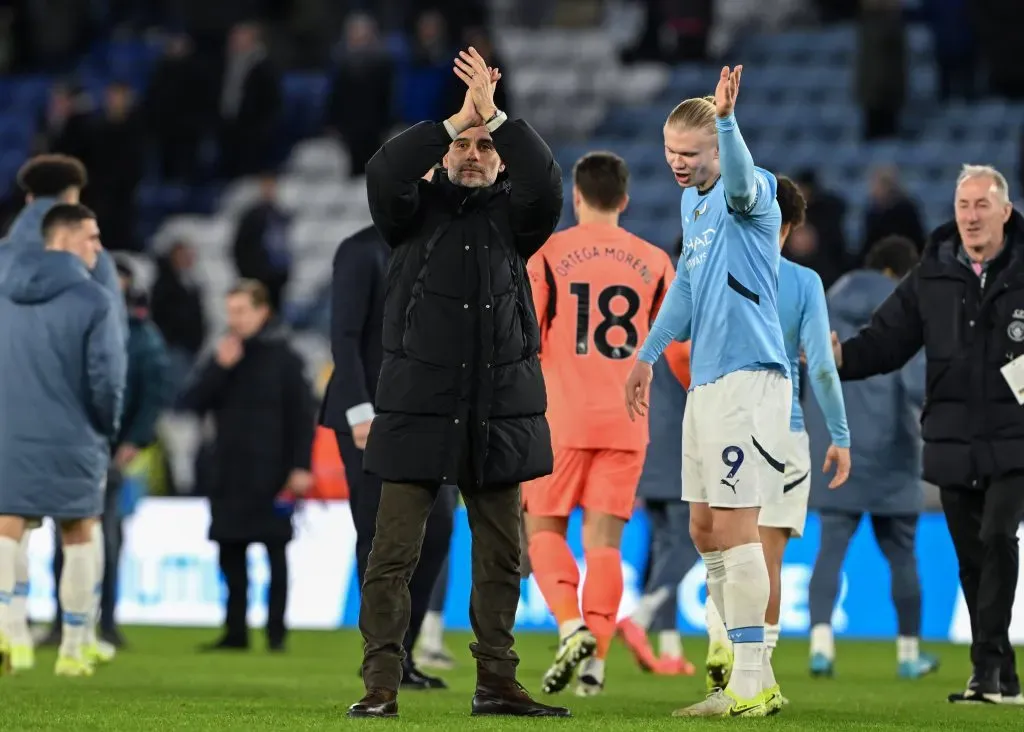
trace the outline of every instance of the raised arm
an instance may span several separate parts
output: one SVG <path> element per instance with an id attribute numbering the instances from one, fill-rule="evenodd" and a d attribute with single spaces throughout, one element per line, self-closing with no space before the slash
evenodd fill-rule
<path id="1" fill-rule="evenodd" d="M 823 413 L 833 446 L 850 447 L 850 437 L 843 394 L 835 361 L 832 350 L 826 298 L 820 277 L 812 270 L 805 270 L 805 288 L 804 311 L 801 318 L 800 343 L 806 355 L 809 379 L 817 402 Z"/>
<path id="2" fill-rule="evenodd" d="M 420 122 L 386 142 L 366 164 L 366 180 L 368 200 L 372 220 L 386 242 L 393 247 L 401 244 L 403 231 L 415 219 L 419 204 L 419 184 L 424 173 L 443 158 L 451 141 L 443 123 Z"/>
<path id="3" fill-rule="evenodd" d="M 650 364 L 656 362 L 670 343 L 675 340 L 684 341 L 689 340 L 692 322 L 692 295 L 689 274 L 683 262 L 676 271 L 676 275 L 663 301 L 649 333 L 638 353 L 638 360 Z"/>
<path id="4" fill-rule="evenodd" d="M 880 374 L 893 372 L 903 367 L 923 346 L 923 319 L 918 306 L 917 293 L 918 271 L 916 267 L 876 310 L 869 324 L 855 336 L 841 344 L 839 375 L 842 380 L 857 380 Z"/>
<path id="5" fill-rule="evenodd" d="M 515 239 L 514 244 L 521 257 L 528 259 L 542 246 L 556 228 L 561 214 L 563 199 L 561 170 L 544 140 L 522 119 L 503 122 L 491 132 L 495 147 L 507 170 L 509 184 L 510 222 Z"/>
<path id="6" fill-rule="evenodd" d="M 765 177 L 756 175 L 752 157 L 739 131 L 734 114 L 735 105 L 738 94 L 743 66 L 739 65 L 731 70 L 727 66 L 722 68 L 715 92 L 716 124 L 719 152 L 720 173 L 728 204 L 733 211 L 746 215 L 754 213 L 753 209 L 759 200 L 764 202 L 766 192 L 758 190 L 768 181 L 758 182 Z M 774 200 L 774 191 L 770 191 L 770 197 Z"/>

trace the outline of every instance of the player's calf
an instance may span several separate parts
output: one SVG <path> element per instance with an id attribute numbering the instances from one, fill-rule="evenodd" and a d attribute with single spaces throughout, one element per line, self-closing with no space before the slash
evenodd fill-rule
<path id="1" fill-rule="evenodd" d="M 92 608 L 97 580 L 97 568 L 92 543 L 92 519 L 65 522 L 61 527 L 64 552 L 64 566 L 59 591 L 63 612 L 62 622 L 63 626 L 61 645 L 59 651 L 58 674 L 63 667 L 69 675 L 86 675 L 79 672 L 79 663 L 91 667 L 86 656 L 87 626 L 92 616 Z M 60 660 L 67 660 L 67 664 L 61 665 Z"/>

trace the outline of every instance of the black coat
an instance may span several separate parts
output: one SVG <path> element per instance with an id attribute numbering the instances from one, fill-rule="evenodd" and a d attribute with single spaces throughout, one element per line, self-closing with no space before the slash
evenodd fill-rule
<path id="1" fill-rule="evenodd" d="M 843 362 L 839 376 L 844 380 L 861 379 L 901 368 L 923 345 L 927 362 L 927 379 L 922 420 L 923 440 L 923 478 L 940 486 L 986 486 L 987 480 L 1024 469 L 1024 408 L 1018 404 L 999 370 L 1005 363 L 1024 354 L 1024 218 L 1016 210 L 1007 224 L 1007 244 L 1001 255 L 988 266 L 983 290 L 980 278 L 957 256 L 962 245 L 954 223 L 945 224 L 932 234 L 921 262 L 877 309 L 867 327 L 842 345 Z"/>
<path id="2" fill-rule="evenodd" d="M 346 412 L 355 407 L 374 402 L 382 359 L 382 331 L 384 318 L 385 270 L 389 251 L 374 227 L 370 226 L 361 230 L 341 243 L 336 252 L 333 263 L 331 302 L 331 345 L 334 368 L 327 386 L 320 414 L 320 424 L 337 432 L 347 433 L 351 431 Z"/>
<path id="3" fill-rule="evenodd" d="M 368 197 L 373 222 L 390 248 L 383 332 L 384 355 L 375 403 L 377 413 L 364 455 L 364 468 L 388 481 L 455 483 L 463 475 L 462 489 L 516 483 L 551 473 L 552 461 L 546 394 L 538 357 L 539 329 L 525 264 L 556 228 L 562 205 L 561 172 L 545 142 L 524 122 L 509 120 L 491 135 L 498 153 L 508 163 L 507 176 L 488 188 L 470 189 L 452 184 L 442 170 L 429 183 L 420 177 L 444 156 L 451 141 L 442 124 L 425 122 L 413 126 L 384 145 L 367 164 Z"/>
<path id="4" fill-rule="evenodd" d="M 290 518 L 276 514 L 273 505 L 275 496 L 282 491 L 292 469 L 310 469 L 315 420 L 315 407 L 310 386 L 304 374 L 302 361 L 289 344 L 284 332 L 273 323 L 244 343 L 244 355 L 233 368 L 225 370 L 212 358 L 200 366 L 181 399 L 181 406 L 199 414 L 212 413 L 217 427 L 207 486 L 211 513 L 210 540 L 215 541 L 289 541 L 293 535 Z"/>

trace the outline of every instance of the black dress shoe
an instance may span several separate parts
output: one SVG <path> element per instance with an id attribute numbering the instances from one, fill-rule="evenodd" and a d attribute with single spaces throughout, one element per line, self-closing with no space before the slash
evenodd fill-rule
<path id="1" fill-rule="evenodd" d="M 350 706 L 347 713 L 347 717 L 358 718 L 393 718 L 398 716 L 397 691 L 379 688 L 374 688 L 369 690 L 360 701 Z"/>
<path id="2" fill-rule="evenodd" d="M 547 705 L 533 700 L 524 687 L 513 678 L 506 678 L 478 671 L 477 687 L 471 705 L 471 715 L 477 716 L 557 717 L 570 717 L 570 711 L 566 708 Z"/>
<path id="3" fill-rule="evenodd" d="M 976 668 L 969 680 L 965 691 L 948 695 L 948 701 L 952 703 L 978 703 L 997 704 L 1002 702 L 1002 689 L 1000 669 L 997 667 L 989 669 Z"/>
<path id="4" fill-rule="evenodd" d="M 200 651 L 205 652 L 228 651 L 245 651 L 249 650 L 249 644 L 247 639 L 241 638 L 234 638 L 229 636 L 225 636 L 217 641 L 200 646 Z"/>
<path id="5" fill-rule="evenodd" d="M 403 666 L 403 675 L 400 688 L 412 691 L 427 690 L 448 689 L 447 685 L 442 678 L 429 675 L 422 672 L 414 666 L 410 665 Z"/>

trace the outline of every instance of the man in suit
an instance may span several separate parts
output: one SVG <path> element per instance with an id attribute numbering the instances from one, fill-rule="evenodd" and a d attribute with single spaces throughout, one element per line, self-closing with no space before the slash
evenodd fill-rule
<path id="1" fill-rule="evenodd" d="M 370 225 L 340 243 L 333 264 L 331 306 L 331 342 L 334 367 L 321 408 L 320 424 L 335 431 L 349 487 L 349 502 L 357 535 L 356 551 L 358 579 L 361 589 L 374 536 L 381 491 L 381 479 L 363 470 L 363 451 L 375 413 L 373 406 L 383 353 L 382 338 L 387 248 L 374 227 Z M 450 540 L 455 496 L 449 491 L 443 491 L 427 522 L 423 551 L 410 583 L 412 618 L 404 642 L 406 657 L 401 685 L 406 690 L 447 688 L 443 680 L 420 672 L 412 661 L 412 652 L 428 609 L 433 587 L 443 565 Z M 424 178 L 434 175 L 432 169 Z"/>

